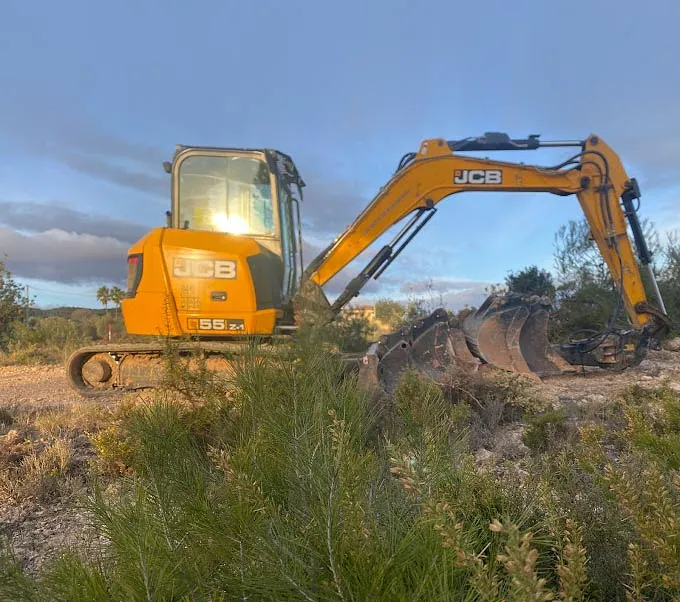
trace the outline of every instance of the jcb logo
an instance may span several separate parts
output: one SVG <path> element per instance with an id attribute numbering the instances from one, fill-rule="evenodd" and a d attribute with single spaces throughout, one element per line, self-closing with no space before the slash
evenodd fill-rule
<path id="1" fill-rule="evenodd" d="M 469 184 L 473 185 L 482 184 L 502 184 L 502 170 L 455 170 L 454 177 L 454 184 Z"/>
<path id="2" fill-rule="evenodd" d="M 236 261 L 230 260 L 220 260 L 198 259 L 175 257 L 173 263 L 173 276 L 181 278 L 202 278 L 235 279 L 237 275 Z"/>

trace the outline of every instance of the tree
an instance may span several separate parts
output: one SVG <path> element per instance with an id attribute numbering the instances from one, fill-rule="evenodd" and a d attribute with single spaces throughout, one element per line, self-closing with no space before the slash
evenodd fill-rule
<path id="1" fill-rule="evenodd" d="M 659 286 L 668 314 L 674 323 L 674 330 L 676 333 L 680 325 L 680 242 L 677 231 L 667 235 L 667 242 L 663 249 L 663 254 L 664 262 L 663 267 L 660 271 Z"/>
<path id="2" fill-rule="evenodd" d="M 107 312 L 108 312 L 108 304 L 111 300 L 111 290 L 106 286 L 101 286 L 97 291 L 96 295 L 98 300 L 101 302 Z"/>
<path id="3" fill-rule="evenodd" d="M 125 293 L 122 289 L 117 286 L 113 286 L 110 290 L 110 299 L 115 305 L 119 314 L 122 302 L 125 297 Z"/>
<path id="4" fill-rule="evenodd" d="M 587 222 L 585 218 L 578 221 L 571 221 L 559 229 L 555 237 L 555 266 L 557 273 L 558 284 L 556 293 L 558 310 L 551 322 L 551 331 L 557 337 L 586 329 L 599 330 L 608 324 L 614 314 L 619 296 L 609 269 L 592 236 Z M 680 266 L 680 245 L 677 240 L 677 235 L 669 235 L 667 244 L 663 245 L 651 220 L 643 219 L 641 223 L 643 234 L 652 257 L 652 267 L 672 320 L 680 313 L 680 284 L 678 277 Z M 645 271 L 641 271 L 641 277 L 648 297 L 654 305 L 655 300 Z M 615 326 L 622 328 L 629 327 L 629 322 L 626 313 L 622 310 Z M 631 235 L 631 242 L 635 248 L 634 240 Z"/>
<path id="5" fill-rule="evenodd" d="M 406 308 L 400 303 L 390 299 L 384 298 L 376 301 L 375 306 L 375 318 L 380 321 L 386 324 L 392 329 L 397 329 L 404 319 L 406 312 Z"/>
<path id="6" fill-rule="evenodd" d="M 555 266 L 559 283 L 565 285 L 570 283 L 577 286 L 584 283 L 594 283 L 610 289 L 614 286 L 609 269 L 592 236 L 587 219 L 583 218 L 578 221 L 570 220 L 567 224 L 560 227 L 555 236 Z M 653 223 L 647 219 L 643 219 L 641 223 L 644 237 L 654 261 L 661 256 L 663 249 Z M 631 236 L 631 241 L 634 247 L 634 242 Z M 659 268 L 655 266 L 657 273 Z"/>
<path id="7" fill-rule="evenodd" d="M 552 275 L 547 271 L 533 265 L 523 269 L 516 273 L 512 272 L 505 278 L 505 284 L 510 292 L 526 294 L 532 294 L 554 298 L 556 291 Z"/>
<path id="8" fill-rule="evenodd" d="M 429 312 L 428 312 L 423 299 L 411 298 L 408 302 L 403 322 L 405 324 L 421 319 L 427 316 Z"/>
<path id="9" fill-rule="evenodd" d="M 24 305 L 26 307 L 27 300 L 20 286 L 14 281 L 11 273 L 5 266 L 4 261 L 0 260 L 0 341 L 3 345 L 7 342 L 12 324 L 22 318 Z"/>
<path id="10" fill-rule="evenodd" d="M 323 329 L 326 339 L 336 344 L 340 351 L 349 353 L 365 351 L 369 344 L 369 340 L 375 330 L 367 318 L 360 316 L 355 316 L 349 317 L 341 316 Z"/>
<path id="11" fill-rule="evenodd" d="M 555 247 L 554 258 L 558 281 L 563 286 L 569 284 L 576 287 L 585 282 L 596 283 L 605 288 L 612 286 L 607 266 L 598 249 L 591 235 L 588 223 L 584 218 L 578 221 L 571 220 L 565 225 L 561 226 L 555 236 Z"/>

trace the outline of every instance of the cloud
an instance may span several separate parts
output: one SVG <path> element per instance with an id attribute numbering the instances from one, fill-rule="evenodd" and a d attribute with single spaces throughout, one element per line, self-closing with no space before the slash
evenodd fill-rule
<path id="1" fill-rule="evenodd" d="M 459 309 L 466 305 L 478 305 L 488 296 L 484 289 L 489 286 L 489 282 L 440 276 L 436 276 L 426 279 L 411 280 L 410 275 L 428 273 L 434 270 L 445 270 L 448 262 L 450 264 L 452 252 L 444 248 L 426 246 L 418 253 L 409 255 L 407 250 L 376 280 L 370 279 L 361 290 L 359 295 L 349 303 L 371 302 L 381 297 L 387 297 L 406 303 L 410 297 L 428 298 L 430 305 L 442 305 L 451 309 Z M 354 277 L 356 277 L 374 255 L 375 250 L 368 248 L 323 286 L 324 290 L 330 301 L 340 294 Z M 303 251 L 306 265 L 324 248 L 316 239 L 303 238 Z"/>
<path id="2" fill-rule="evenodd" d="M 167 195 L 168 177 L 162 170 L 162 162 L 168 158 L 168 151 L 156 146 L 122 138 L 102 131 L 101 126 L 89 121 L 82 114 L 76 115 L 68 108 L 52 105 L 44 106 L 38 98 L 17 97 L 3 99 L 0 103 L 0 110 L 13 118 L 1 120 L 3 137 L 10 143 L 12 150 L 56 161 L 82 174 L 118 185 L 157 195 Z"/>
<path id="3" fill-rule="evenodd" d="M 391 298 L 405 304 L 413 297 L 423 299 L 430 307 L 441 306 L 456 310 L 468 305 L 479 306 L 488 294 L 485 290 L 491 283 L 481 281 L 461 280 L 446 278 L 434 278 L 426 280 L 409 281 L 404 275 L 396 270 L 391 273 L 386 272 L 377 280 L 370 279 L 361 290 L 359 295 L 349 303 L 370 303 L 381 297 Z M 324 290 L 330 300 L 341 293 L 350 281 L 359 274 L 360 270 L 364 268 L 364 263 L 352 264 L 339 273 L 324 286 Z"/>
<path id="4" fill-rule="evenodd" d="M 148 227 L 128 221 L 100 216 L 90 215 L 74 209 L 56 204 L 44 204 L 29 202 L 0 201 L 0 223 L 18 230 L 33 232 L 44 232 L 48 230 L 60 230 L 71 233 L 92 235 L 97 237 L 112 238 L 129 245 L 136 241 L 149 231 Z"/>
<path id="5" fill-rule="evenodd" d="M 487 298 L 488 294 L 484 289 L 485 284 L 481 283 L 479 285 L 466 290 L 455 292 L 451 292 L 443 295 L 441 305 L 449 309 L 456 311 L 461 309 L 466 306 L 478 308 L 483 302 Z"/>
<path id="6" fill-rule="evenodd" d="M 352 223 L 370 201 L 370 197 L 361 193 L 359 184 L 344 180 L 337 180 L 318 174 L 312 174 L 311 178 L 305 175 L 307 186 L 304 191 L 304 200 L 301 206 L 301 216 L 305 232 L 328 240 L 328 244 L 347 227 Z"/>
<path id="7" fill-rule="evenodd" d="M 0 227 L 0 254 L 6 255 L 6 265 L 14 276 L 60 282 L 67 284 L 78 284 L 102 282 L 124 285 L 126 276 L 126 261 L 128 245 L 114 238 L 68 232 L 58 229 L 51 229 L 35 234 L 23 234 L 6 227 Z"/>
<path id="8" fill-rule="evenodd" d="M 399 289 L 401 293 L 410 293 L 414 294 L 427 293 L 447 293 L 459 291 L 465 291 L 476 288 L 487 286 L 490 284 L 484 282 L 464 280 L 458 280 L 447 278 L 432 278 L 432 279 L 413 281 L 415 282 L 405 282 Z"/>
<path id="9" fill-rule="evenodd" d="M 386 297 L 405 305 L 415 298 L 424 302 L 425 307 L 432 311 L 436 308 L 441 307 L 455 311 L 462 309 L 466 306 L 473 307 L 479 307 L 488 295 L 485 289 L 488 285 L 483 282 L 470 282 L 469 287 L 457 290 L 452 290 L 438 294 L 430 292 L 411 295 L 406 295 L 399 287 L 387 287 L 384 291 L 367 285 L 359 297 L 349 303 L 352 304 L 375 303 L 379 298 Z"/>
<path id="10" fill-rule="evenodd" d="M 169 189 L 169 176 L 163 172 L 163 176 L 132 170 L 126 166 L 115 164 L 111 158 L 98 159 L 94 157 L 76 153 L 60 154 L 55 157 L 65 165 L 85 175 L 96 178 L 125 187 L 149 193 L 162 195 L 167 193 Z"/>
<path id="11" fill-rule="evenodd" d="M 487 282 L 467 280 L 459 280 L 448 278 L 434 278 L 410 282 L 405 282 L 399 287 L 397 296 L 402 302 L 407 301 L 409 297 L 416 297 L 424 300 L 429 307 L 443 307 L 453 310 L 458 310 L 467 305 L 478 307 L 489 294 L 484 290 L 491 284 Z M 407 295 L 405 300 L 402 295 Z"/>

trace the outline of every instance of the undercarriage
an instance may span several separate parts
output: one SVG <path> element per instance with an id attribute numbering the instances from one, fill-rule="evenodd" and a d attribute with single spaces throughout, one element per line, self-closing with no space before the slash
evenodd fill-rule
<path id="1" fill-rule="evenodd" d="M 575 374 L 582 365 L 617 371 L 639 364 L 644 358 L 652 338 L 646 330 L 607 330 L 585 338 L 560 344 L 549 343 L 548 328 L 551 304 L 549 299 L 533 295 L 506 294 L 490 296 L 478 309 L 461 319 L 451 316 L 442 308 L 391 333 L 383 336 L 369 346 L 365 353 L 343 354 L 341 358 L 352 372 L 357 372 L 361 385 L 387 392 L 392 392 L 403 370 L 414 369 L 434 379 L 451 369 L 473 372 L 493 369 L 521 374 L 534 380 L 565 374 Z M 252 340 L 224 341 L 175 342 L 169 346 L 167 342 L 84 346 L 72 354 L 67 363 L 67 373 L 71 386 L 83 396 L 90 397 L 113 391 L 127 391 L 158 387 L 163 383 L 168 352 L 187 359 L 190 365 L 199 365 L 218 373 L 231 370 L 235 358 L 241 357 Z M 257 343 L 257 353 L 272 353 L 291 342 L 286 336 Z"/>

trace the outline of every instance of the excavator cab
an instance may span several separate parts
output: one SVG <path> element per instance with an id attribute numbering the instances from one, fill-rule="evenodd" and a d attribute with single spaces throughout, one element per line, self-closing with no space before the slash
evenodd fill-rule
<path id="1" fill-rule="evenodd" d="M 160 335 L 190 335 L 208 339 L 258 334 L 268 335 L 293 323 L 292 303 L 299 286 L 302 269 L 302 252 L 299 208 L 304 184 L 291 157 L 275 150 L 185 146 L 178 144 L 172 161 L 162 164 L 171 178 L 171 211 L 167 212 L 167 226 L 153 230 L 131 248 L 128 255 L 127 297 L 121 305 L 126 328 L 129 334 Z"/>

